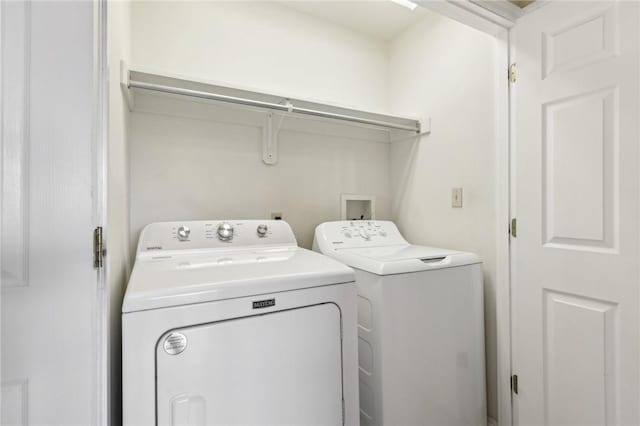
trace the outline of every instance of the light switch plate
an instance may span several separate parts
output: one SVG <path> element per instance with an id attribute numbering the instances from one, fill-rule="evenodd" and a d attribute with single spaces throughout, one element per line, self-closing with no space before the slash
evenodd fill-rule
<path id="1" fill-rule="evenodd" d="M 463 188 L 452 188 L 452 198 L 451 202 L 452 208 L 462 208 L 463 206 Z"/>

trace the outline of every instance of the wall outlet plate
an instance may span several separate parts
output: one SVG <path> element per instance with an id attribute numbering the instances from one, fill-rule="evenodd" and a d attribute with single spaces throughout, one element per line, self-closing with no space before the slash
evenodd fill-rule
<path id="1" fill-rule="evenodd" d="M 452 195 L 451 204 L 452 208 L 462 208 L 463 206 L 463 188 L 452 188 Z"/>

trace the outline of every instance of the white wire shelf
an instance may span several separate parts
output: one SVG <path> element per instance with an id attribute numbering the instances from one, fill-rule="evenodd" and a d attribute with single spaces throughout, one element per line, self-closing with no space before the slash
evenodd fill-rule
<path id="1" fill-rule="evenodd" d="M 153 92 L 208 101 L 218 104 L 230 104 L 243 106 L 255 110 L 262 110 L 268 113 L 269 129 L 272 112 L 295 116 L 342 122 L 367 127 L 391 131 L 400 139 L 427 134 L 430 132 L 430 119 L 422 120 L 361 110 L 250 90 L 236 88 L 193 79 L 128 68 L 126 64 L 122 63 L 121 83 L 131 110 L 135 110 L 135 95 L 140 92 L 146 93 Z M 273 137 L 272 132 L 265 133 L 263 156 L 264 163 L 273 164 L 277 163 L 277 141 Z"/>

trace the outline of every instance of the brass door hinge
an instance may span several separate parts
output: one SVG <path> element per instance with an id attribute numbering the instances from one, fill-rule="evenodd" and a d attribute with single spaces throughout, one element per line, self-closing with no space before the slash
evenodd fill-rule
<path id="1" fill-rule="evenodd" d="M 512 375 L 511 378 L 511 388 L 514 394 L 518 395 L 518 376 L 516 375 Z"/>
<path id="2" fill-rule="evenodd" d="M 516 82 L 517 78 L 516 67 L 516 63 L 513 63 L 509 66 L 508 71 L 508 78 L 509 82 L 514 83 Z"/>
<path id="3" fill-rule="evenodd" d="M 518 237 L 517 236 L 517 220 L 516 218 L 512 218 L 510 225 L 510 228 L 509 228 L 511 236 L 514 238 Z"/>
<path id="4" fill-rule="evenodd" d="M 99 226 L 94 229 L 93 236 L 93 258 L 94 268 L 102 268 L 103 266 L 104 249 L 103 244 L 103 228 Z"/>

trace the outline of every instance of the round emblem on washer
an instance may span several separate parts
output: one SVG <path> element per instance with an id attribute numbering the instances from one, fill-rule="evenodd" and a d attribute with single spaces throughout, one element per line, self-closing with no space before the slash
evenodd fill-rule
<path id="1" fill-rule="evenodd" d="M 185 350 L 187 346 L 187 339 L 185 335 L 177 332 L 171 332 L 165 339 L 163 345 L 165 352 L 171 355 L 175 355 L 179 354 Z"/>

